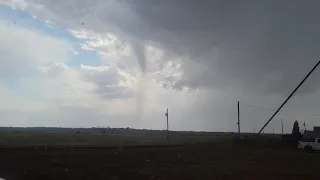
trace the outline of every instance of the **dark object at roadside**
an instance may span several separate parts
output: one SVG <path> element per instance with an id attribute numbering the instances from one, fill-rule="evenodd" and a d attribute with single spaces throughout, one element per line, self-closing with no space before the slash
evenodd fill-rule
<path id="1" fill-rule="evenodd" d="M 295 121 L 293 127 L 292 132 L 292 136 L 294 136 L 298 138 L 301 138 L 301 135 L 298 121 Z"/>
<path id="2" fill-rule="evenodd" d="M 302 136 L 302 133 L 301 135 L 298 121 L 295 121 L 293 125 L 292 133 L 290 134 L 286 134 L 281 136 L 281 142 L 282 146 L 293 148 L 297 148 L 298 146 L 298 141 L 301 140 Z"/>

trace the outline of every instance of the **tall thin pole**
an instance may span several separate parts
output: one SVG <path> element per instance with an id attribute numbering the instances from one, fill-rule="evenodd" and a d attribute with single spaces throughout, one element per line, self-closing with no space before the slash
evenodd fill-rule
<path id="1" fill-rule="evenodd" d="M 238 135 L 240 138 L 240 103 L 238 100 L 238 107 L 237 105 L 238 109 L 237 107 L 238 111 L 238 123 L 237 121 L 238 127 Z"/>
<path id="2" fill-rule="evenodd" d="M 261 129 L 258 133 L 259 134 L 261 133 L 270 122 L 277 114 L 288 101 L 295 93 L 307 79 L 318 66 L 320 63 L 320 59 L 317 63 L 306 76 L 294 90 L 282 104 L 278 109 L 270 118 Z"/>
<path id="3" fill-rule="evenodd" d="M 282 136 L 283 134 L 283 118 L 281 118 L 281 122 L 282 130 Z"/>
<path id="4" fill-rule="evenodd" d="M 168 112 L 168 108 L 167 111 L 165 115 L 166 115 L 167 119 L 167 140 L 169 140 L 169 123 L 168 116 L 169 118 Z"/>

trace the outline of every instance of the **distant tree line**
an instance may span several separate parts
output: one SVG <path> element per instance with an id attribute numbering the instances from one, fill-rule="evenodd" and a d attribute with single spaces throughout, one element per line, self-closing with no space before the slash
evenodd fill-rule
<path id="1" fill-rule="evenodd" d="M 49 133 L 78 134 L 103 134 L 130 133 L 164 133 L 167 131 L 165 130 L 157 130 L 139 129 L 135 129 L 127 127 L 128 128 L 120 128 L 102 127 L 82 128 L 72 128 L 52 127 L 0 127 L 0 133 Z M 210 132 L 195 132 L 202 135 L 211 134 Z M 176 132 L 183 133 L 193 133 L 193 131 L 178 131 Z M 174 130 L 170 132 L 174 133 Z"/>

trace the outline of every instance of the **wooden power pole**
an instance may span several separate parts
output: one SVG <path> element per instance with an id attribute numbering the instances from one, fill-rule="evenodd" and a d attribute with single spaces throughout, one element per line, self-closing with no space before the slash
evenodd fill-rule
<path id="1" fill-rule="evenodd" d="M 167 140 L 169 140 L 169 125 L 168 116 L 169 118 L 168 112 L 168 108 L 165 114 L 165 115 L 167 118 Z"/>
<path id="2" fill-rule="evenodd" d="M 237 107 L 238 111 L 238 123 L 237 121 L 238 129 L 238 135 L 240 138 L 240 103 L 238 100 L 238 109 Z"/>

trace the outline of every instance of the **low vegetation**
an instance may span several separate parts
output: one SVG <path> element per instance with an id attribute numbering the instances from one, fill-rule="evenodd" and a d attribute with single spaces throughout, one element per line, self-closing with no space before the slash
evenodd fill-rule
<path id="1" fill-rule="evenodd" d="M 50 132 L 0 132 L 0 177 L 7 179 L 35 180 L 39 179 L 90 179 L 94 180 L 103 179 L 157 179 L 161 180 L 170 179 L 190 179 L 221 179 L 221 175 L 234 160 L 238 157 L 241 152 L 246 151 L 243 155 L 227 172 L 223 179 L 251 180 L 260 179 L 314 179 L 318 177 L 317 165 L 320 159 L 318 154 L 306 154 L 295 148 L 282 148 L 280 135 L 265 135 L 258 136 L 251 134 L 244 134 L 242 140 L 235 143 L 233 133 L 177 132 L 170 132 L 170 141 L 166 141 L 166 131 L 132 131 L 100 133 L 94 132 L 85 133 L 76 131 L 64 133 Z"/>

